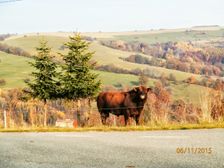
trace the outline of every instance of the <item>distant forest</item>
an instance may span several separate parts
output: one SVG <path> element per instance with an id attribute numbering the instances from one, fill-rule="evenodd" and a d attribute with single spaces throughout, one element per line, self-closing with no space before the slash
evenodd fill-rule
<path id="1" fill-rule="evenodd" d="M 128 42 L 120 41 L 111 40 L 107 41 L 101 41 L 102 45 L 116 49 L 127 51 L 135 52 L 140 54 L 131 55 L 124 60 L 127 61 L 141 64 L 145 64 L 167 68 L 196 74 L 206 75 L 213 76 L 213 75 L 218 76 L 224 76 L 224 48 L 219 46 L 211 45 L 205 45 L 194 44 L 190 42 L 171 42 L 151 44 L 151 45 L 145 43 L 133 42 Z M 141 54 L 145 55 L 147 56 L 142 56 Z"/>

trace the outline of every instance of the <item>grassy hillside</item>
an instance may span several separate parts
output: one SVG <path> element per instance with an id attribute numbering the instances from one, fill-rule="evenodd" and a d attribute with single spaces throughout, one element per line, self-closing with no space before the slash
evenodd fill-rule
<path id="1" fill-rule="evenodd" d="M 57 54 L 58 52 L 62 52 L 59 49 L 61 45 L 65 43 L 68 39 L 67 37 L 48 36 L 47 36 L 25 36 L 27 35 L 16 38 L 9 38 L 3 42 L 9 45 L 19 47 L 27 51 L 32 54 L 36 54 L 35 46 L 36 47 L 38 46 L 40 41 L 45 40 L 47 40 L 49 45 L 53 50 L 53 54 Z"/>
<path id="2" fill-rule="evenodd" d="M 5 89 L 16 88 L 21 87 L 25 87 L 24 79 L 29 78 L 32 71 L 33 70 L 28 63 L 28 62 L 33 60 L 31 59 L 22 57 L 4 53 L 0 51 L 0 79 L 5 79 L 6 81 L 6 85 L 2 86 L 0 86 L 0 88 Z M 206 89 L 206 88 L 201 86 L 195 85 L 180 84 L 176 85 L 172 84 L 170 88 L 171 88 L 173 99 L 182 99 L 186 100 L 195 104 L 199 104 L 199 100 L 200 94 L 207 90 Z M 119 74 L 107 72 L 97 71 L 93 71 L 98 74 L 99 74 L 99 78 L 102 82 L 103 85 L 107 85 L 118 86 L 121 84 L 124 86 L 131 86 L 138 85 L 138 76 L 126 74 Z M 149 79 L 149 85 L 152 87 L 157 80 L 153 79 Z"/>
<path id="3" fill-rule="evenodd" d="M 158 75 L 163 73 L 167 76 L 168 76 L 172 73 L 175 75 L 177 80 L 183 80 L 191 76 L 195 76 L 197 79 L 201 76 L 189 73 L 179 71 L 175 70 L 158 67 L 146 65 L 142 65 L 124 61 L 119 58 L 124 58 L 136 53 L 131 52 L 127 52 L 114 49 L 100 45 L 98 41 L 93 41 L 90 47 L 91 51 L 95 51 L 95 54 L 93 59 L 97 61 L 100 65 L 110 64 L 114 64 L 118 67 L 128 69 L 133 69 L 138 68 L 143 69 L 147 68 L 151 70 L 154 73 Z M 52 47 L 52 53 L 57 56 L 58 52 L 65 52 L 64 50 L 60 50 L 61 45 L 67 41 L 68 39 L 67 37 L 51 36 L 43 36 L 37 35 L 39 36 L 20 36 L 17 38 L 10 38 L 3 43 L 14 46 L 19 47 L 33 54 L 35 54 L 35 47 L 39 45 L 39 41 L 44 39 L 48 41 L 49 46 Z"/>
<path id="4" fill-rule="evenodd" d="M 21 87 L 25 86 L 25 84 L 23 80 L 29 77 L 29 75 L 32 70 L 32 69 L 28 63 L 31 59 L 13 55 L 0 52 L 0 79 L 4 79 L 6 81 L 6 85 L 2 86 L 0 86 L 0 88 L 10 88 Z"/>
<path id="5" fill-rule="evenodd" d="M 192 30 L 188 31 L 176 32 L 168 32 L 157 34 L 152 34 L 148 33 L 142 34 L 124 35 L 122 35 L 116 36 L 117 39 L 122 40 L 129 42 L 134 42 L 139 41 L 137 42 L 142 42 L 150 44 L 157 43 L 157 42 L 160 43 L 171 41 L 193 41 L 212 40 L 216 40 L 220 39 L 224 37 L 224 29 L 219 29 L 221 30 L 215 30 L 205 31 L 207 30 L 202 31 L 198 31 Z"/>
<path id="6" fill-rule="evenodd" d="M 1 59 L 0 66 L 0 79 L 2 79 L 6 80 L 6 85 L 2 86 L 0 86 L 0 88 L 8 89 L 10 88 L 23 87 L 25 86 L 24 79 L 29 78 L 31 73 L 33 69 L 29 64 L 28 62 L 32 61 L 32 59 L 26 58 L 19 56 L 17 56 L 0 52 L 0 61 Z M 138 77 L 134 75 L 123 74 L 119 74 L 107 72 L 97 71 L 93 71 L 98 74 L 99 74 L 99 79 L 101 79 L 103 85 L 116 85 L 120 84 L 133 86 L 138 80 Z M 150 80 L 151 85 L 154 80 Z"/>

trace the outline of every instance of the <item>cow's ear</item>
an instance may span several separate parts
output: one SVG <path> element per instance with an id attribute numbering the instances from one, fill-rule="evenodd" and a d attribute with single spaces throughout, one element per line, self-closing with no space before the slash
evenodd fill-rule
<path id="1" fill-rule="evenodd" d="M 147 92 L 151 92 L 152 90 L 152 88 L 147 88 Z"/>

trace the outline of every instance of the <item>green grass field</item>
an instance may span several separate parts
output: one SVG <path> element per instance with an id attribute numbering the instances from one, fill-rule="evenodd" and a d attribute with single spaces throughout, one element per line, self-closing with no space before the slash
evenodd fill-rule
<path id="1" fill-rule="evenodd" d="M 23 80 L 30 77 L 30 75 L 33 70 L 33 69 L 29 64 L 28 62 L 32 61 L 32 59 L 22 57 L 4 53 L 0 51 L 0 61 L 1 59 L 0 66 L 0 79 L 5 79 L 6 81 L 6 85 L 0 87 L 6 89 L 18 87 L 24 87 L 25 85 L 24 81 Z M 95 71 L 95 73 L 99 73 L 99 77 L 102 81 L 104 85 L 111 85 L 119 83 L 129 84 L 132 81 L 137 81 L 137 76 L 132 75 L 128 75 L 116 74 L 107 72 Z"/>
<path id="2" fill-rule="evenodd" d="M 2 79 L 6 80 L 6 85 L 2 86 L 0 86 L 0 88 L 7 89 L 26 86 L 24 82 L 24 79 L 29 78 L 31 73 L 33 69 L 29 64 L 28 62 L 32 61 L 32 59 L 19 56 L 17 56 L 0 52 L 0 61 L 1 59 L 0 66 L 0 79 Z M 99 74 L 99 78 L 102 82 L 103 85 L 115 85 L 120 84 L 127 85 L 131 86 L 138 81 L 138 77 L 134 75 L 124 74 L 119 74 L 107 72 L 99 71 L 93 71 L 98 74 Z M 150 80 L 151 85 L 153 81 L 154 80 Z"/>
<path id="3" fill-rule="evenodd" d="M 0 52 L 0 79 L 4 79 L 6 81 L 6 85 L 2 86 L 0 86 L 0 88 L 10 88 L 21 87 L 25 86 L 24 79 L 29 78 L 30 72 L 31 74 L 32 69 L 28 63 L 28 62 L 32 60 L 33 59 L 26 58 L 19 56 L 17 56 Z"/>
<path id="4" fill-rule="evenodd" d="M 27 51 L 32 54 L 36 54 L 36 52 L 35 48 L 38 47 L 39 43 L 44 40 L 48 41 L 48 44 L 52 49 L 53 54 L 58 54 L 56 53 L 61 52 L 63 51 L 59 50 L 60 46 L 62 46 L 67 40 L 68 42 L 68 38 L 66 37 L 48 36 L 41 36 L 35 35 L 37 36 L 23 36 L 16 38 L 9 38 L 7 41 L 7 39 L 3 42 L 9 45 L 19 47 Z"/>
<path id="5" fill-rule="evenodd" d="M 224 29 L 219 29 L 221 30 L 212 30 L 208 31 L 204 30 L 198 31 L 193 30 L 193 31 L 172 32 L 168 32 L 157 34 L 144 34 L 128 35 L 122 35 L 116 36 L 116 39 L 123 40 L 129 42 L 142 42 L 150 44 L 157 43 L 162 43 L 170 41 L 176 42 L 179 41 L 199 41 L 203 40 L 220 39 L 224 37 Z"/>
<path id="6" fill-rule="evenodd" d="M 146 68 L 153 72 L 155 74 L 159 75 L 163 74 L 167 76 L 169 76 L 172 72 L 178 81 L 179 80 L 183 80 L 191 76 L 195 76 L 198 80 L 201 76 L 193 74 L 165 68 L 146 65 L 138 64 L 133 63 L 124 61 L 119 58 L 124 58 L 136 53 L 131 52 L 127 52 L 114 49 L 100 45 L 98 41 L 93 41 L 90 47 L 91 51 L 95 51 L 95 54 L 93 58 L 95 60 L 101 65 L 112 64 L 116 65 L 118 67 L 128 69 L 135 69 L 137 68 L 142 69 L 146 69 Z M 10 39 L 4 41 L 6 44 L 22 48 L 27 51 L 33 54 L 36 54 L 35 49 L 39 44 L 40 41 L 44 39 L 48 41 L 48 45 L 52 48 L 52 55 L 58 56 L 58 52 L 60 52 L 64 53 L 65 51 L 59 49 L 61 45 L 67 41 L 68 39 L 67 37 L 51 36 L 44 36 L 38 35 L 40 36 L 20 36 L 17 38 L 8 38 Z"/>

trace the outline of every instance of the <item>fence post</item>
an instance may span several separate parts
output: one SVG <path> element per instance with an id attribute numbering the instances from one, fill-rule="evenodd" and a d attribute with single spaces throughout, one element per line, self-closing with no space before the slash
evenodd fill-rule
<path id="1" fill-rule="evenodd" d="M 116 126 L 117 124 L 116 125 L 116 120 L 117 118 L 115 114 L 113 117 L 113 125 Z"/>
<path id="2" fill-rule="evenodd" d="M 81 106 L 81 102 L 79 98 L 77 101 L 77 118 L 78 126 L 81 126 L 81 108 L 80 110 Z"/>
<path id="3" fill-rule="evenodd" d="M 7 126 L 7 114 L 5 109 L 3 113 L 5 114 L 3 114 L 4 116 L 4 127 L 6 130 Z"/>

